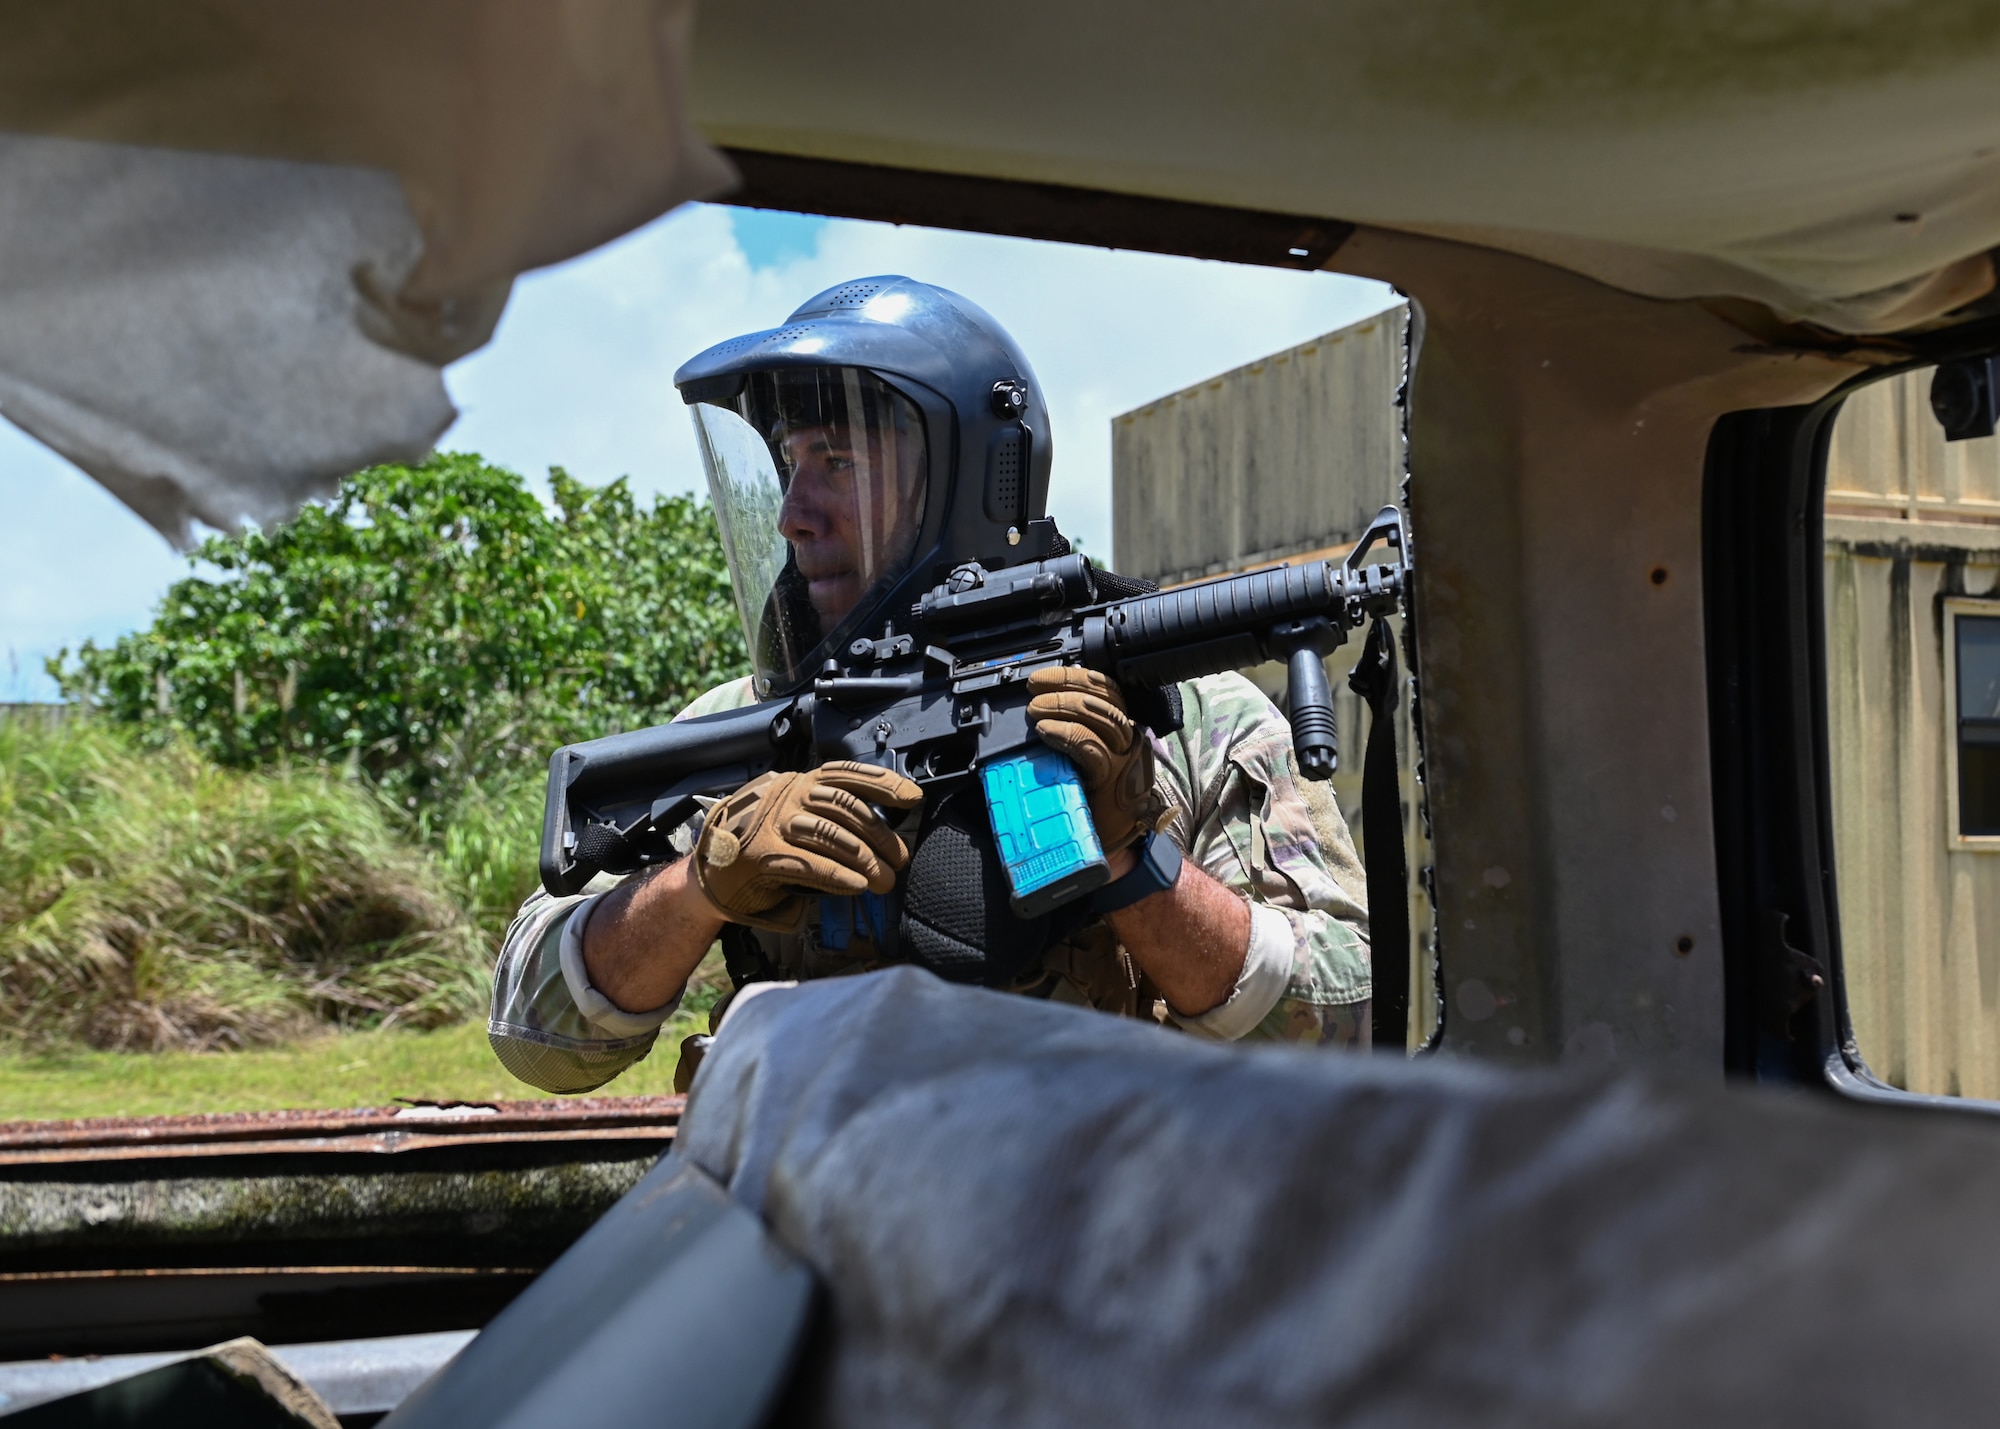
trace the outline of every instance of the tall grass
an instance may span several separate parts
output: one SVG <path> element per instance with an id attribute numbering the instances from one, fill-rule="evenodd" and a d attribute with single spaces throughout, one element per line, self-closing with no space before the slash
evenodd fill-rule
<path id="1" fill-rule="evenodd" d="M 520 904 L 539 884 L 538 858 L 546 783 L 546 751 L 508 748 L 506 740 L 519 734 L 511 725 L 497 739 L 476 742 L 469 736 L 447 742 L 449 757 L 437 760 L 432 771 L 433 800 L 396 810 L 398 823 L 441 858 L 461 902 L 487 936 L 497 943 Z"/>
<path id="2" fill-rule="evenodd" d="M 0 992 L 10 1012 L 0 1031 L 27 1043 L 76 1042 L 107 1049 L 219 1048 L 281 1041 L 317 1026 L 437 1026 L 477 1011 L 487 988 L 486 936 L 479 928 L 532 872 L 533 839 L 516 853 L 521 803 L 494 795 L 444 863 L 407 840 L 370 790 L 317 766 L 255 773 L 220 769 L 181 745 L 144 750 L 107 721 L 81 718 L 58 724 L 0 719 Z"/>

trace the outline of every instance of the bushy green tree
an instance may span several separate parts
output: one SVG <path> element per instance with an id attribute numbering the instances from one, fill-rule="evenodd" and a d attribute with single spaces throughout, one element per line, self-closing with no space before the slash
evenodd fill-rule
<path id="1" fill-rule="evenodd" d="M 469 454 L 438 454 L 416 466 L 375 466 L 349 477 L 334 500 L 273 529 L 211 538 L 195 554 L 196 571 L 170 588 L 150 628 L 49 662 L 65 692 L 165 742 L 183 737 L 220 763 L 243 768 L 302 758 L 352 765 L 409 811 L 445 806 L 482 781 L 511 783 L 540 766 L 556 744 L 666 720 L 697 692 L 748 669 L 712 513 L 690 497 L 664 496 L 641 508 L 622 481 L 595 490 L 552 470 L 555 511 L 547 511 L 517 475 Z"/>

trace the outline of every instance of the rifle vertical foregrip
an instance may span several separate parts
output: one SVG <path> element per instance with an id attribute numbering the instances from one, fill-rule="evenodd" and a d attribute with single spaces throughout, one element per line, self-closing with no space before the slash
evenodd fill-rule
<path id="1" fill-rule="evenodd" d="M 1337 768 L 1336 724 L 1331 690 L 1321 655 L 1315 649 L 1302 647 L 1292 653 L 1289 663 L 1289 718 L 1300 771 L 1309 780 L 1327 780 Z"/>

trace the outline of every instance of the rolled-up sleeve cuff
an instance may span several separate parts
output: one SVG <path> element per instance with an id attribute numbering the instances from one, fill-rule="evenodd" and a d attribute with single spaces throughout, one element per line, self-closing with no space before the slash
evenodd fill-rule
<path id="1" fill-rule="evenodd" d="M 1189 1017 L 1175 1014 L 1175 1021 L 1188 1032 L 1218 1040 L 1236 1040 L 1248 1034 L 1265 1019 L 1283 996 L 1290 982 L 1296 938 L 1291 921 L 1277 908 L 1252 901 L 1250 937 L 1244 964 L 1229 998 L 1203 1015 Z"/>
<path id="2" fill-rule="evenodd" d="M 654 1031 L 679 1009 L 681 998 L 678 994 L 662 1007 L 634 1014 L 620 1009 L 590 984 L 585 972 L 582 949 L 583 931 L 599 899 L 594 897 L 577 904 L 569 913 L 561 939 L 559 957 L 562 975 L 577 1009 L 588 1022 L 614 1037 L 635 1037 Z"/>

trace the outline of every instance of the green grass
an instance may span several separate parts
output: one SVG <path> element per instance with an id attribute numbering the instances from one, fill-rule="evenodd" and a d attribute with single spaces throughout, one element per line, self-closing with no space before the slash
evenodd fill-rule
<path id="1" fill-rule="evenodd" d="M 220 768 L 186 747 L 142 748 L 127 731 L 95 717 L 47 724 L 0 720 L 0 1004 L 0 1121 L 373 1105 L 409 1100 L 523 1100 L 548 1095 L 513 1079 L 489 1050 L 484 1030 L 489 961 L 517 903 L 535 883 L 541 791 L 534 779 L 467 787 L 435 820 L 402 821 L 365 785 L 310 765 L 254 773 Z M 603 1090 L 608 1096 L 669 1093 L 681 1038 L 706 1026 L 706 1014 L 728 984 L 718 949 L 703 963 L 651 1056 Z"/>
<path id="2" fill-rule="evenodd" d="M 283 1046 L 219 1052 L 0 1051 L 0 1121 L 386 1105 L 398 1100 L 519 1101 L 550 1096 L 513 1078 L 499 1064 L 488 1046 L 483 1021 L 424 1031 L 401 1029 L 325 1033 Z M 706 1026 L 703 1018 L 684 1012 L 666 1026 L 651 1056 L 602 1089 L 599 1095 L 662 1095 L 670 1093 L 681 1038 Z"/>

